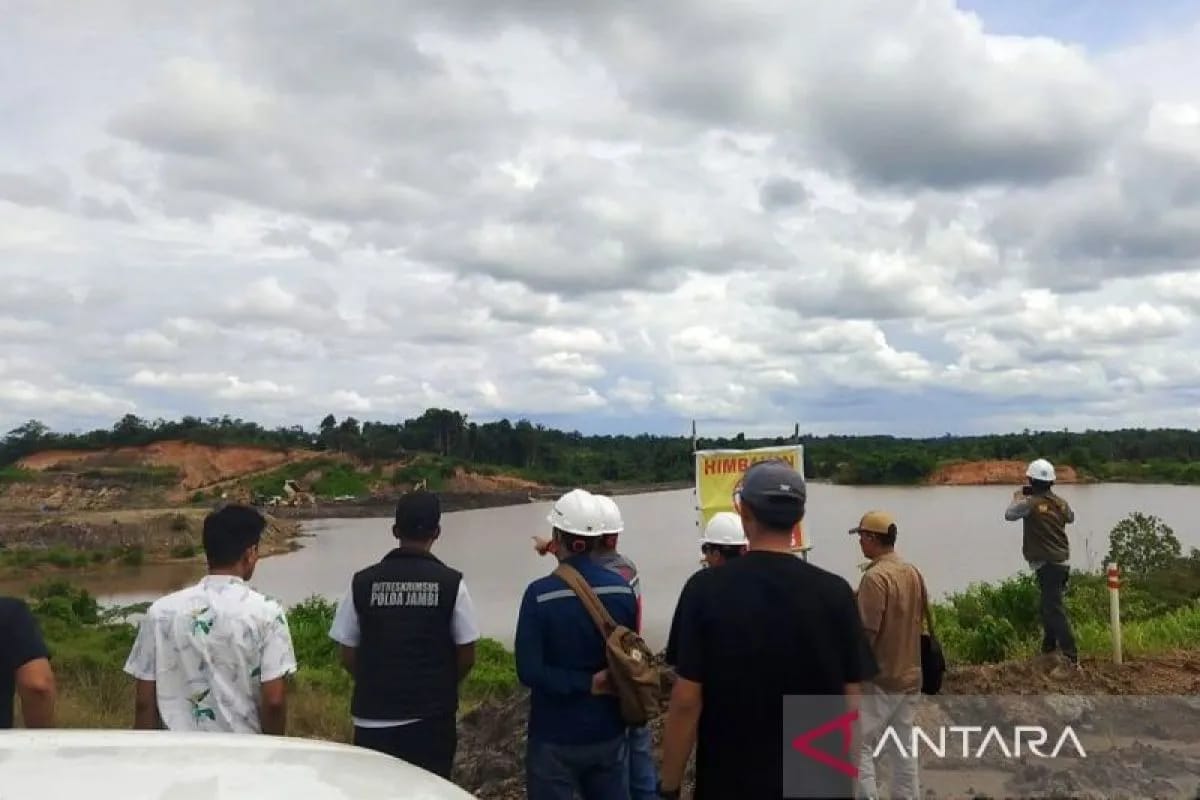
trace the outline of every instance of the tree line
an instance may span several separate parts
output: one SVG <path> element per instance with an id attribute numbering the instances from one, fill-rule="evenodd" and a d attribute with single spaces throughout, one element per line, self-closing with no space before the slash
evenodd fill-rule
<path id="1" fill-rule="evenodd" d="M 0 465 L 10 465 L 28 454 L 47 449 L 97 450 L 175 440 L 211 445 L 241 445 L 283 449 L 313 449 L 350 455 L 366 461 L 407 460 L 421 454 L 467 465 L 490 465 L 551 484 L 617 482 L 666 483 L 693 478 L 692 439 L 686 436 L 638 435 L 592 435 L 553 429 L 526 419 L 477 422 L 457 410 L 429 408 L 419 416 L 399 422 L 363 421 L 326 415 L 313 431 L 298 425 L 270 429 L 240 418 L 186 416 L 179 420 L 147 420 L 128 414 L 109 428 L 80 433 L 59 433 L 34 419 L 9 432 L 0 443 Z M 900 484 L 920 482 L 939 465 L 950 461 L 1048 458 L 1097 479 L 1200 483 L 1200 431 L 1177 429 L 1126 429 L 1106 431 L 1027 431 L 1006 434 L 920 438 L 801 434 L 806 476 L 852 484 Z M 700 448 L 745 448 L 786 444 L 792 437 L 752 438 L 740 434 L 730 437 L 705 437 L 696 442 Z"/>

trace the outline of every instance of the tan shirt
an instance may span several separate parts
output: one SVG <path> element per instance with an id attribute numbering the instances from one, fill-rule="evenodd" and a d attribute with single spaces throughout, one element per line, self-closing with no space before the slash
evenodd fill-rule
<path id="1" fill-rule="evenodd" d="M 922 679 L 920 641 L 923 624 L 924 600 L 919 574 L 914 567 L 892 551 L 874 560 L 862 577 L 857 593 L 857 600 L 865 632 L 881 671 L 873 682 L 883 690 L 895 692 L 917 692 L 920 688 Z"/>

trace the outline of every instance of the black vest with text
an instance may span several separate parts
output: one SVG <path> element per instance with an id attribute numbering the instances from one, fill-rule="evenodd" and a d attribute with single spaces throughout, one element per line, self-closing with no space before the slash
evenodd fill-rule
<path id="1" fill-rule="evenodd" d="M 452 633 L 452 618 L 462 574 L 440 562 L 432 553 L 396 549 L 388 553 L 382 561 L 356 573 L 352 581 L 352 593 L 362 635 L 357 650 L 351 713 L 356 717 L 377 720 L 423 719 L 457 712 L 458 700 L 457 652 Z"/>

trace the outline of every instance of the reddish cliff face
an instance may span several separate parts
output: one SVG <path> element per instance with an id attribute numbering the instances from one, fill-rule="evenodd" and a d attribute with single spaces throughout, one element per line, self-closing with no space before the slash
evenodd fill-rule
<path id="1" fill-rule="evenodd" d="M 965 462 L 946 465 L 935 470 L 925 482 L 932 485 L 1020 485 L 1026 482 L 1025 473 L 1027 462 L 1021 461 L 990 460 Z M 1072 466 L 1056 464 L 1057 483 L 1077 483 L 1080 479 Z"/>
<path id="2" fill-rule="evenodd" d="M 128 447 L 99 451 L 50 450 L 32 454 L 20 460 L 19 466 L 41 472 L 53 468 L 84 469 L 107 466 L 142 466 L 173 467 L 180 472 L 179 490 L 191 490 L 269 470 L 288 464 L 316 458 L 320 453 L 302 450 L 282 451 L 246 446 L 212 446 L 180 441 L 163 441 L 140 447 Z"/>

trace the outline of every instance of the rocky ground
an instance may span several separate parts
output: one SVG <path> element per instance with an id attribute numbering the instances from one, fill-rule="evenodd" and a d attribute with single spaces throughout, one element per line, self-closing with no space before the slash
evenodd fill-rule
<path id="1" fill-rule="evenodd" d="M 990 747 L 985 758 L 922 758 L 922 787 L 925 797 L 1196 797 L 1200 784 L 1200 660 L 1200 650 L 1133 660 L 1119 667 L 1105 661 L 1086 661 L 1083 672 L 1071 672 L 1052 659 L 953 668 L 947 675 L 943 694 L 925 701 L 917 721 L 930 731 L 939 724 L 1000 724 L 1043 725 L 1050 731 L 1060 731 L 1063 725 L 1073 725 L 1090 757 L 1085 760 L 1005 759 Z M 455 781 L 482 800 L 524 800 L 523 766 L 528 698 L 523 692 L 515 697 L 487 703 L 469 711 L 462 717 Z M 657 757 L 664 716 L 651 722 Z M 669 672 L 664 679 L 664 700 L 672 683 Z M 1044 751 L 1052 751 L 1058 737 L 1054 733 Z M 951 756 L 958 740 L 952 738 L 946 755 Z"/>

